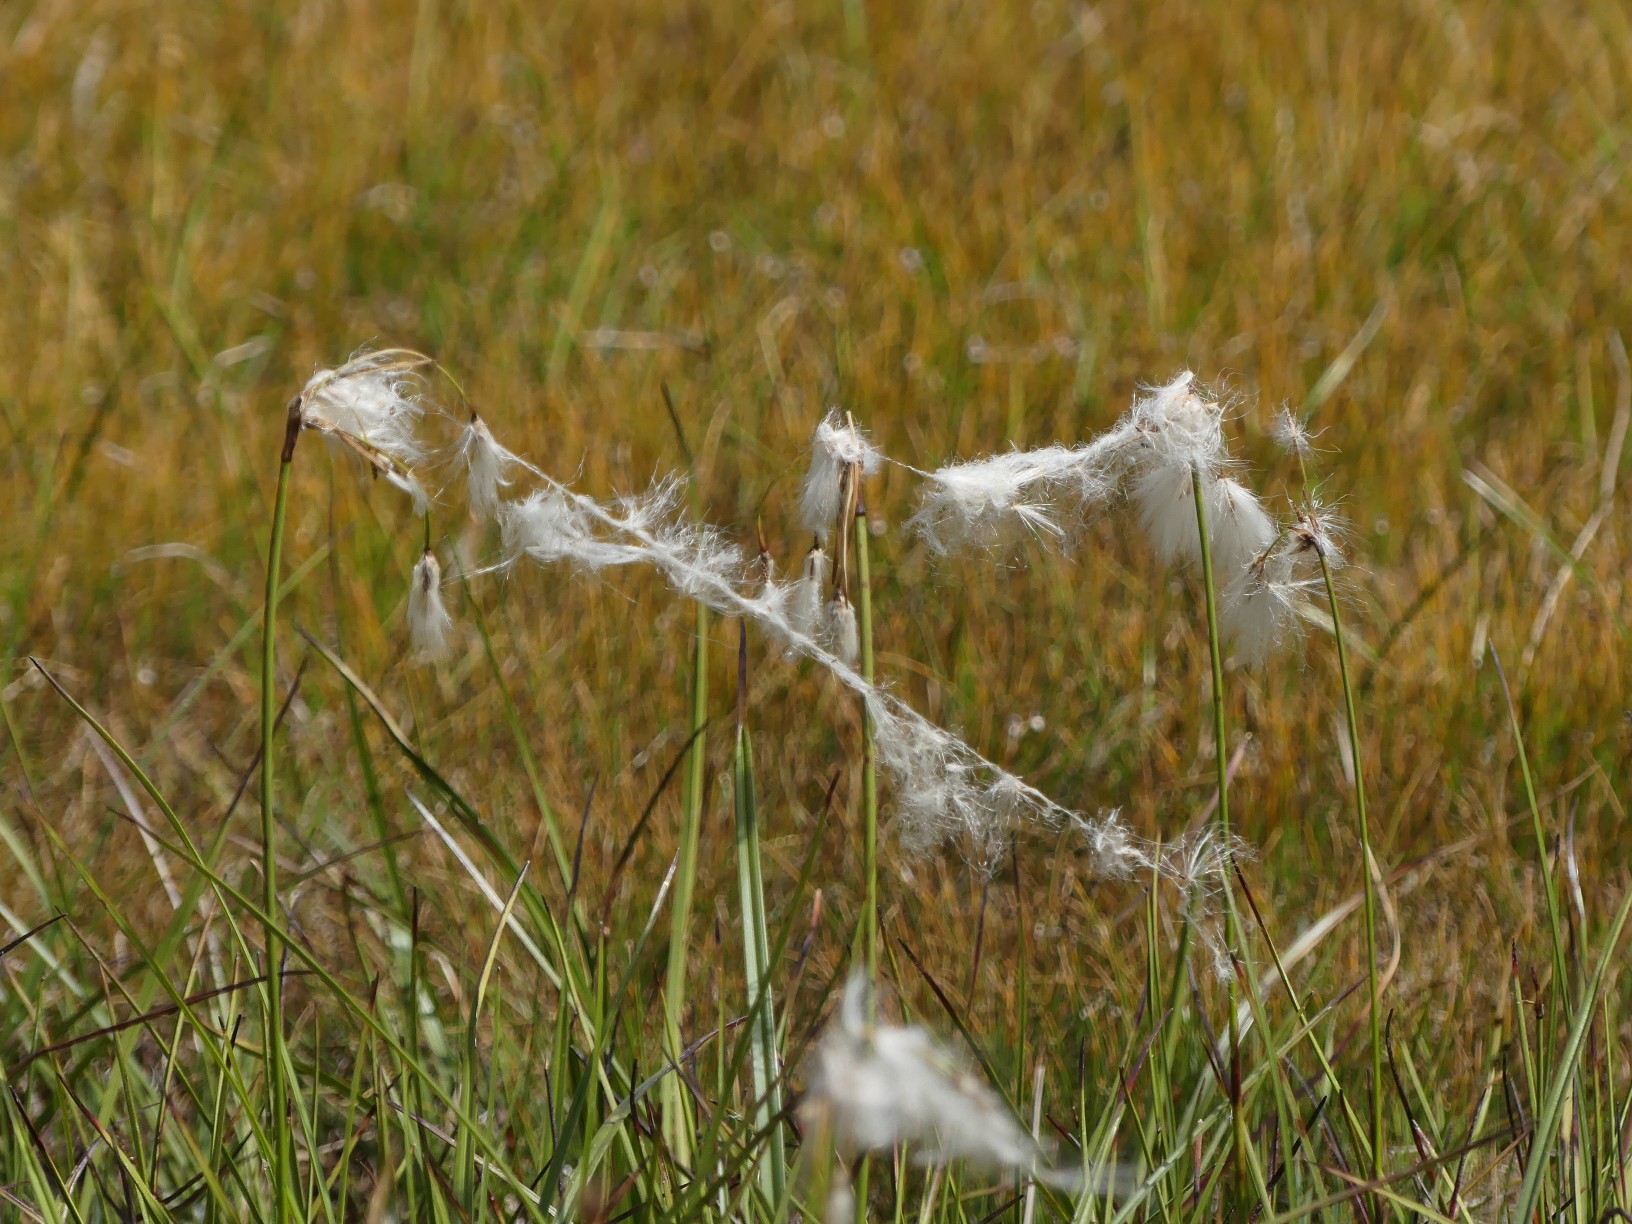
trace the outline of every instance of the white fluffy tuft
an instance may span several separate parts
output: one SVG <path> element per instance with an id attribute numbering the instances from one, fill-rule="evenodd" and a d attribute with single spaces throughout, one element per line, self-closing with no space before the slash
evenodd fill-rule
<path id="1" fill-rule="evenodd" d="M 827 1130 L 837 1150 L 847 1158 L 907 1145 L 918 1163 L 937 1166 L 960 1158 L 983 1166 L 1016 1171 L 1069 1189 L 1081 1181 L 1078 1171 L 1050 1167 L 1036 1141 L 1026 1132 L 1000 1096 L 924 1029 L 870 1021 L 870 988 L 858 972 L 847 984 L 837 1015 L 829 1024 L 816 1048 L 809 1089 L 801 1106 L 810 1131 Z"/>
<path id="2" fill-rule="evenodd" d="M 1221 478 L 1211 483 L 1208 489 L 1207 514 L 1214 572 L 1221 587 L 1226 585 L 1272 545 L 1277 535 L 1277 527 L 1254 494 L 1232 478 Z"/>
<path id="3" fill-rule="evenodd" d="M 425 513 L 427 493 L 413 469 L 427 457 L 417 431 L 424 411 L 415 393 L 418 384 L 413 372 L 428 363 L 427 358 L 400 349 L 358 354 L 337 369 L 317 371 L 301 391 L 301 427 L 321 433 L 360 456 L 370 467 L 412 498 L 417 513 Z"/>
<path id="4" fill-rule="evenodd" d="M 841 594 L 837 594 L 827 607 L 826 633 L 833 652 L 847 667 L 853 668 L 857 666 L 860 655 L 859 627 L 854 606 Z"/>
<path id="5" fill-rule="evenodd" d="M 407 617 L 410 639 L 414 652 L 420 659 L 429 661 L 444 658 L 449 650 L 449 639 L 453 623 L 444 603 L 441 591 L 441 567 L 434 554 L 427 549 L 414 567 L 408 600 Z"/>
<path id="6" fill-rule="evenodd" d="M 1195 509 L 1192 471 L 1178 464 L 1163 463 L 1148 467 L 1134 479 L 1132 494 L 1138 509 L 1140 523 L 1158 558 L 1164 563 L 1195 562 L 1200 560 L 1200 538 Z"/>
<path id="7" fill-rule="evenodd" d="M 842 509 L 844 472 L 851 466 L 858 467 L 862 476 L 874 475 L 882 463 L 882 454 L 866 440 L 862 431 L 846 422 L 837 409 L 831 409 L 812 434 L 811 462 L 801 490 L 800 505 L 801 520 L 805 529 L 825 540 Z"/>
<path id="8" fill-rule="evenodd" d="M 1314 578 L 1297 574 L 1294 544 L 1270 554 L 1262 555 L 1242 569 L 1220 594 L 1220 626 L 1237 660 L 1251 667 L 1260 664 L 1282 644 L 1299 636 L 1304 593 L 1317 585 Z"/>
<path id="9" fill-rule="evenodd" d="M 474 415 L 460 435 L 456 454 L 465 465 L 467 473 L 467 498 L 472 515 L 485 522 L 495 518 L 500 508 L 501 490 L 511 484 L 507 473 L 516 468 L 527 466 L 519 458 L 498 443 L 485 423 Z"/>

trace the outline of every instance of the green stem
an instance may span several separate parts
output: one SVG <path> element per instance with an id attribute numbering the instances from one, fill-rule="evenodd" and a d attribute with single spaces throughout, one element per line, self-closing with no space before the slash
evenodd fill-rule
<path id="1" fill-rule="evenodd" d="M 1567 993 L 1568 971 L 1560 909 L 1553 869 L 1548 860 L 1548 844 L 1517 711 L 1496 645 L 1492 644 L 1488 647 L 1499 678 L 1513 734 L 1539 859 L 1542 867 L 1541 876 L 1548 913 L 1557 986 Z"/>
<path id="2" fill-rule="evenodd" d="M 706 763 L 704 727 L 707 721 L 708 683 L 708 608 L 697 603 L 691 699 L 691 740 L 686 767 L 678 866 L 674 887 L 665 993 L 665 1036 L 668 1058 L 677 1059 L 685 1046 L 680 1032 L 686 1003 L 686 972 L 688 957 L 688 930 L 695 886 Z M 680 1075 L 671 1075 L 664 1078 L 662 1096 L 665 1137 L 680 1167 L 691 1166 L 691 1136 L 689 1104 Z"/>
<path id="3" fill-rule="evenodd" d="M 1345 705 L 1346 724 L 1353 771 L 1355 801 L 1364 861 L 1362 865 L 1366 962 L 1369 1002 L 1369 1032 L 1372 1068 L 1371 1133 L 1371 1176 L 1374 1181 L 1381 1179 L 1384 1151 L 1383 1078 L 1383 1047 L 1381 1031 L 1380 986 L 1378 979 L 1376 925 L 1376 898 L 1373 870 L 1374 857 L 1372 851 L 1363 775 L 1359 728 L 1338 601 L 1329 563 L 1324 553 L 1317 550 L 1331 615 Z M 1375 1199 L 1371 1219 L 1381 1222 L 1386 1203 L 1380 1197 Z"/>
<path id="4" fill-rule="evenodd" d="M 1221 642 L 1218 618 L 1215 581 L 1206 515 L 1202 474 L 1199 467 L 1192 467 L 1192 489 L 1199 534 L 1212 679 L 1212 699 L 1215 740 L 1215 760 L 1218 816 L 1222 835 L 1227 848 L 1231 832 L 1228 798 L 1227 732 Z M 1226 892 L 1230 891 L 1226 880 Z"/>
<path id="5" fill-rule="evenodd" d="M 1228 792 L 1227 726 L 1223 679 L 1222 653 L 1214 571 L 1206 512 L 1203 474 L 1199 464 L 1191 469 L 1193 502 L 1198 529 L 1211 669 L 1218 818 L 1224 850 L 1228 855 L 1231 838 Z M 1245 1133 L 1240 1106 L 1240 1084 L 1232 1079 L 1230 1086 L 1230 1101 L 1234 1124 L 1237 1199 L 1244 1202 L 1247 1167 L 1245 1151 Z M 1239 1043 L 1236 975 L 1232 973 L 1229 982 L 1229 1030 L 1231 1067 L 1239 1068 Z M 1240 946 L 1239 924 L 1230 880 L 1226 871 L 1222 883 L 1226 899 L 1227 937 L 1232 951 Z"/>
<path id="6" fill-rule="evenodd" d="M 291 1171 L 285 1064 L 282 988 L 278 949 L 277 831 L 274 808 L 274 761 L 273 746 L 276 718 L 275 665 L 275 633 L 281 556 L 292 462 L 302 423 L 302 398 L 297 395 L 289 404 L 276 492 L 266 574 L 261 669 L 261 739 L 260 802 L 262 821 L 262 860 L 264 921 L 266 1065 L 270 1105 L 269 1127 L 273 1146 L 272 1173 L 276 1220 L 282 1224 L 289 1216 L 285 1181 Z"/>
<path id="7" fill-rule="evenodd" d="M 776 1047 L 776 1018 L 772 984 L 752 748 L 746 726 L 747 676 L 747 630 L 744 622 L 739 639 L 737 729 L 734 763 L 734 787 L 738 876 L 744 945 L 745 978 L 750 1020 L 755 1130 L 769 1130 L 767 1149 L 759 1163 L 760 1185 L 773 1208 L 786 1201 L 786 1150 L 782 1127 L 773 1123 L 782 1112 L 782 1094 Z"/>
<path id="8" fill-rule="evenodd" d="M 873 726 L 864 701 L 862 774 L 864 829 L 865 918 L 866 960 L 870 982 L 876 986 L 879 950 L 879 907 L 877 851 L 878 819 L 876 763 Z M 861 675 L 870 685 L 874 678 L 874 647 L 871 609 L 868 516 L 858 493 L 854 523 L 854 540 L 856 567 L 856 606 L 858 618 Z"/>

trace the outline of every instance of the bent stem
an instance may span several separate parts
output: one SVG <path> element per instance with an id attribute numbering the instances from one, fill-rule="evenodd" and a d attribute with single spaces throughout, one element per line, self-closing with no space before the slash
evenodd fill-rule
<path id="1" fill-rule="evenodd" d="M 1374 1182 L 1381 1180 L 1384 1137 L 1381 1017 L 1377 965 L 1376 906 L 1374 867 L 1364 786 L 1358 722 L 1338 601 L 1329 563 L 1324 551 L 1317 550 L 1328 600 L 1344 698 L 1348 740 L 1353 767 L 1353 788 L 1363 854 L 1363 886 L 1366 963 L 1369 1000 L 1369 1033 L 1372 1067 L 1371 1154 L 1371 1177 Z M 1375 1201 L 1370 1218 L 1381 1221 L 1385 1201 L 1379 1197 Z"/>
<path id="2" fill-rule="evenodd" d="M 276 856 L 277 834 L 274 806 L 274 765 L 273 744 L 276 721 L 275 666 L 275 629 L 282 547 L 293 456 L 302 426 L 302 397 L 297 395 L 289 403 L 273 512 L 265 586 L 261 672 L 261 744 L 260 789 L 264 925 L 266 1062 L 273 1152 L 272 1174 L 276 1221 L 288 1219 L 287 1178 L 291 1171 L 286 1083 L 281 970 L 276 949 L 280 938 L 277 928 L 278 893 Z"/>

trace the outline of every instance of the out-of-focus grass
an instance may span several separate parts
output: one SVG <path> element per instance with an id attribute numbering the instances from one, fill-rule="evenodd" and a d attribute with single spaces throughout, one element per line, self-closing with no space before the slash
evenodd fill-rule
<path id="1" fill-rule="evenodd" d="M 1626 885 L 1628 514 L 1613 501 L 1533 650 L 1526 650 L 1548 587 L 1599 501 L 1617 408 L 1632 392 L 1615 329 L 1625 327 L 1629 23 L 1619 6 L 906 5 L 850 8 L 336 3 L 282 6 L 40 2 L 0 11 L 0 638 L 6 715 L 0 920 L 20 929 L 67 908 L 85 944 L 51 934 L 79 981 L 138 962 L 45 831 L 83 860 L 137 930 L 160 932 L 172 911 L 112 777 L 82 726 L 20 657 L 35 654 L 126 743 L 235 882 L 251 876 L 254 791 L 220 824 L 255 752 L 258 597 L 284 402 L 313 370 L 364 344 L 412 344 L 443 359 L 508 444 L 602 492 L 686 463 L 661 396 L 667 386 L 693 459 L 701 512 L 797 565 L 796 468 L 808 430 L 829 402 L 852 409 L 891 454 L 913 463 L 1090 435 L 1119 415 L 1136 383 L 1188 367 L 1242 396 L 1233 429 L 1272 495 L 1298 486 L 1266 439 L 1270 408 L 1312 399 L 1321 473 L 1352 523 L 1345 623 L 1359 677 L 1373 831 L 1404 935 L 1385 999 L 1454 1146 L 1491 1067 L 1493 1019 L 1512 1012 L 1511 945 L 1529 998 L 1552 956 L 1513 734 L 1485 643 L 1506 662 L 1548 832 L 1574 848 L 1584 911 L 1599 924 Z M 1162 575 L 1109 517 L 1062 560 L 1034 549 L 1023 566 L 940 562 L 891 529 L 872 548 L 878 669 L 927 713 L 1074 807 L 1120 806 L 1144 833 L 1178 832 L 1200 816 L 1212 780 L 1206 632 L 1191 584 Z M 936 1001 L 893 940 L 905 940 L 1020 1084 L 1037 1056 L 1073 1077 L 1079 1037 L 1101 1061 L 1134 1056 L 1144 910 L 1136 889 L 1082 880 L 1067 839 L 1030 836 L 988 887 L 957 860 L 907 860 L 891 849 L 885 789 L 882 918 L 903 995 L 932 1016 Z M 474 584 L 548 800 L 572 837 L 584 817 L 582 883 L 597 907 L 624 839 L 689 732 L 690 608 L 638 574 L 603 583 L 532 574 Z M 409 667 L 400 622 L 422 527 L 393 494 L 309 446 L 295 472 L 281 659 L 292 684 L 307 628 L 340 648 L 499 839 L 560 894 L 505 708 L 476 637 L 442 670 Z M 1360 888 L 1332 643 L 1316 628 L 1302 650 L 1229 677 L 1232 725 L 1246 733 L 1231 814 L 1259 855 L 1246 874 L 1279 944 Z M 837 972 L 860 901 L 858 722 L 847 701 L 760 647 L 753 696 L 765 875 L 773 923 L 812 921 L 788 910 L 810 837 L 826 837 L 809 981 Z M 290 702 L 281 779 L 290 878 L 378 839 L 342 682 L 316 662 Z M 363 720 L 393 853 L 422 898 L 423 989 L 462 999 L 492 938 L 493 915 L 403 796 L 414 777 Z M 706 791 L 688 1038 L 740 1011 L 729 803 Z M 286 891 L 297 936 L 357 989 L 403 954 L 384 924 L 360 935 L 351 890 L 387 893 L 378 850 Z M 547 1065 L 557 999 L 507 944 L 498 1038 L 520 1083 Z M 679 836 L 677 790 L 665 793 L 610 901 L 606 947 L 630 947 Z M 91 1027 L 24 947 L 4 961 L 26 1027 L 0 1047 L 4 1062 Z M 1361 973 L 1353 920 L 1297 972 L 1325 1002 Z M 710 768 L 726 776 L 733 626 L 718 624 Z M 431 527 L 479 561 L 493 549 L 450 499 Z M 910 512 L 910 482 L 888 472 L 867 493 L 886 527 Z M 1350 998 L 1331 1032 L 1346 1065 L 1359 1068 L 1364 1006 Z M 620 1021 L 661 1048 L 655 993 Z M 297 981 L 292 1023 L 340 1023 Z M 816 1016 L 795 993 L 793 1032 Z"/>

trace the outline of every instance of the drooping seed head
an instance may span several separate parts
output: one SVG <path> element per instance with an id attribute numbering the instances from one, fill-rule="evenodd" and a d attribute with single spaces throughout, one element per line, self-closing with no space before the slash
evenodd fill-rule
<path id="1" fill-rule="evenodd" d="M 449 650 L 449 639 L 453 623 L 444 603 L 441 590 L 441 566 L 431 550 L 426 550 L 414 567 L 408 601 L 407 617 L 411 644 L 415 654 L 422 660 L 432 661 L 444 658 Z"/>

